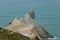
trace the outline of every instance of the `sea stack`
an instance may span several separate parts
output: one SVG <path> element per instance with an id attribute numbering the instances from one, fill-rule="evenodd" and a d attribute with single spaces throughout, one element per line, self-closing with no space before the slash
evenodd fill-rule
<path id="1" fill-rule="evenodd" d="M 30 8 L 29 15 L 33 18 L 35 18 L 35 13 L 33 9 L 34 8 Z"/>

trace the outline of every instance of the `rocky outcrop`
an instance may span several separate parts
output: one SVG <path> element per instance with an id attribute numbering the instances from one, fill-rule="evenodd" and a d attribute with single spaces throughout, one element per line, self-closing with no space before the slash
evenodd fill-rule
<path id="1" fill-rule="evenodd" d="M 34 17 L 33 12 L 30 12 L 31 14 L 26 13 L 23 17 L 21 17 L 19 20 L 17 19 L 16 18 L 4 29 L 10 30 L 14 32 L 16 32 L 22 35 L 23 35 L 31 39 L 31 40 L 35 40 L 36 36 L 38 39 L 42 40 L 43 38 L 53 38 L 53 36 L 50 34 L 41 25 L 35 22 L 35 20 L 33 18 Z M 31 15 L 32 14 L 32 15 Z"/>

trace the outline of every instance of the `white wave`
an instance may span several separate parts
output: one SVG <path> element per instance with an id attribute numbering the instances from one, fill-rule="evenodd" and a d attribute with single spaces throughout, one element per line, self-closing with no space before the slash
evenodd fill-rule
<path id="1" fill-rule="evenodd" d="M 54 38 L 48 38 L 48 40 L 57 40 L 58 39 L 55 35 Z"/>

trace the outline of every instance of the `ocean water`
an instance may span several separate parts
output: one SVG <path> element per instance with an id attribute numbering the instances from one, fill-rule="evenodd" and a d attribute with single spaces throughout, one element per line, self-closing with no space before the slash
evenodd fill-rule
<path id="1" fill-rule="evenodd" d="M 0 27 L 2 27 L 2 28 L 7 26 L 9 22 L 10 22 L 15 18 L 19 18 L 25 14 L 25 13 L 29 12 L 30 7 L 33 7 L 34 10 L 36 15 L 35 16 L 35 21 L 41 24 L 43 28 L 44 28 L 51 34 L 57 37 L 54 39 L 48 39 L 51 40 L 60 40 L 60 0 L 0 0 Z"/>

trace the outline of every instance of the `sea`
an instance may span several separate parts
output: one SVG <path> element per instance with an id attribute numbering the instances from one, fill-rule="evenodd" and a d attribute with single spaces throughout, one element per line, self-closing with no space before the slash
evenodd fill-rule
<path id="1" fill-rule="evenodd" d="M 60 40 L 60 0 L 0 0 L 0 27 L 4 28 L 5 27 L 9 24 L 9 22 L 13 21 L 15 19 L 13 18 L 18 18 L 18 19 L 22 17 L 25 13 L 28 13 L 31 7 L 32 7 L 35 13 L 35 19 L 34 20 L 41 25 L 42 25 L 42 27 L 46 29 L 49 33 L 55 36 L 55 38 L 49 38 L 49 40 Z"/>

